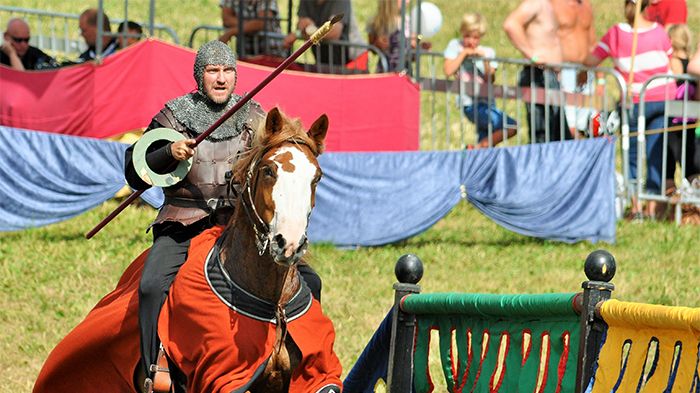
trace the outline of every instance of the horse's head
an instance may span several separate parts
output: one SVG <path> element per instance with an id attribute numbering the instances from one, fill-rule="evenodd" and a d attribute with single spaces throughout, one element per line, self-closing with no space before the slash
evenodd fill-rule
<path id="1" fill-rule="evenodd" d="M 260 255 L 268 250 L 276 263 L 287 266 L 292 265 L 298 261 L 305 251 L 307 244 L 306 232 L 310 214 L 315 202 L 315 192 L 316 186 L 322 175 L 317 159 L 323 148 L 323 143 L 328 127 L 328 119 L 325 114 L 319 117 L 306 133 L 299 120 L 290 120 L 275 107 L 268 113 L 264 127 L 258 130 L 249 155 L 242 159 L 234 170 L 237 180 L 243 185 L 242 204 L 253 224 Z"/>

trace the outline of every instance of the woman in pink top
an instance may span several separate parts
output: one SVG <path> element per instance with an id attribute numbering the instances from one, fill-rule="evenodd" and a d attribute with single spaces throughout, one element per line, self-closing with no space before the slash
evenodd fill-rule
<path id="1" fill-rule="evenodd" d="M 640 0 L 642 12 L 638 24 L 637 45 L 634 60 L 634 70 L 631 69 L 632 57 L 633 29 L 636 5 L 634 0 L 625 0 L 625 10 L 626 23 L 620 23 L 610 28 L 583 63 L 588 66 L 596 66 L 608 57 L 612 59 L 615 68 L 626 80 L 633 71 L 633 80 L 630 87 L 633 104 L 629 112 L 629 125 L 631 133 L 638 131 L 639 95 L 643 84 L 654 75 L 670 73 L 670 56 L 673 50 L 667 34 L 662 26 L 645 18 L 643 12 L 649 4 L 649 0 Z M 646 130 L 665 129 L 664 112 L 664 100 L 673 98 L 676 88 L 673 79 L 655 79 L 647 87 L 645 97 L 645 106 Z M 663 141 L 662 134 L 646 135 L 647 173 L 646 192 L 661 195 L 661 182 Z M 629 154 L 630 179 L 637 179 L 637 138 L 631 136 Z M 656 205 L 655 201 L 649 201 L 647 215 L 655 215 Z M 642 213 L 635 202 L 632 208 L 632 213 L 637 214 Z"/>

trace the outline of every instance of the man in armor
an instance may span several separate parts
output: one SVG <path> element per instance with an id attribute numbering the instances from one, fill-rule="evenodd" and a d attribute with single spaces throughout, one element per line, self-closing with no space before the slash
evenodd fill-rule
<path id="1" fill-rule="evenodd" d="M 147 376 L 151 375 L 149 365 L 156 364 L 159 348 L 157 333 L 158 316 L 175 276 L 186 259 L 190 240 L 204 230 L 216 225 L 225 225 L 232 215 L 234 206 L 231 193 L 227 193 L 229 171 L 241 153 L 247 149 L 259 124 L 264 124 L 265 113 L 257 102 L 251 100 L 224 122 L 194 149 L 195 137 L 204 132 L 242 98 L 233 93 L 237 78 L 235 55 L 227 45 L 219 41 L 210 41 L 201 47 L 195 56 L 194 75 L 198 87 L 196 91 L 171 100 L 153 119 L 145 132 L 163 127 L 182 133 L 187 139 L 172 142 L 150 149 L 145 156 L 150 170 L 160 173 L 168 173 L 177 166 L 177 162 L 193 158 L 192 167 L 183 180 L 164 189 L 165 201 L 152 225 L 154 241 L 144 266 L 139 288 L 139 320 L 142 360 Z M 134 144 L 127 149 L 125 156 L 125 177 L 133 189 L 145 189 L 150 186 L 139 177 L 132 161 Z M 321 280 L 309 265 L 299 265 L 299 271 L 315 297 L 320 300 Z"/>

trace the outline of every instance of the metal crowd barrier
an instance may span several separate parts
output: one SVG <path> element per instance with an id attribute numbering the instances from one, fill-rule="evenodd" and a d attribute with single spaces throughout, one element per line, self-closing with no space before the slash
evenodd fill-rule
<path id="1" fill-rule="evenodd" d="M 700 79 L 689 75 L 657 75 L 645 81 L 640 91 L 637 122 L 638 128 L 636 135 L 637 147 L 637 171 L 639 180 L 635 184 L 635 196 L 641 201 L 655 201 L 675 206 L 673 215 L 676 223 L 680 225 L 682 217 L 682 205 L 687 204 L 700 206 L 700 122 L 700 103 L 699 96 L 692 97 L 689 86 L 694 83 L 697 90 Z M 666 89 L 663 104 L 663 126 L 659 129 L 647 129 L 648 116 L 654 114 L 647 111 L 653 104 L 647 100 L 647 91 L 660 82 L 673 81 L 672 89 Z M 659 170 L 658 158 L 660 158 L 660 189 L 657 193 L 647 189 L 650 164 Z M 679 156 L 670 162 L 669 157 L 672 153 L 671 143 L 675 143 Z M 680 170 L 676 172 L 676 164 Z M 647 148 L 653 149 L 647 153 Z"/>
<path id="2" fill-rule="evenodd" d="M 30 44 L 43 50 L 69 57 L 76 57 L 85 50 L 86 46 L 78 28 L 79 14 L 72 14 L 9 6 L 0 5 L 0 25 L 4 27 L 11 18 L 18 17 L 25 19 L 30 26 L 31 34 Z M 154 24 L 154 33 L 156 37 L 179 44 L 179 40 L 174 29 L 166 25 Z M 125 19 L 110 18 L 113 34 L 116 35 L 117 26 Z M 148 22 L 142 22 L 144 35 L 148 29 Z"/>
<path id="3" fill-rule="evenodd" d="M 478 81 L 476 67 L 463 64 L 460 72 L 470 74 L 472 82 L 465 82 L 455 78 L 445 78 L 442 73 L 443 54 L 439 52 L 423 52 L 425 69 L 419 81 L 425 94 L 423 100 L 429 104 L 423 120 L 429 131 L 429 141 L 423 140 L 422 149 L 461 149 L 471 143 L 467 138 L 476 133 L 476 127 L 464 116 L 462 108 L 467 100 L 485 103 L 502 111 L 502 120 L 509 116 L 518 122 L 513 128 L 518 131 L 508 144 L 535 143 L 538 135 L 543 143 L 553 140 L 581 138 L 613 133 L 613 122 L 610 116 L 621 115 L 620 109 L 625 107 L 626 86 L 623 79 L 615 70 L 608 68 L 589 68 L 574 64 L 563 64 L 533 67 L 528 67 L 527 75 L 523 75 L 523 68 L 532 65 L 526 60 L 502 58 L 487 59 L 492 63 L 498 63 L 494 80 Z M 534 110 L 537 105 L 544 106 L 545 130 L 540 136 L 526 128 L 528 119 L 523 110 L 526 106 L 531 110 L 530 121 L 534 120 Z M 567 117 L 574 118 L 578 132 L 573 135 L 564 128 Z M 585 83 L 577 84 L 574 77 L 580 73 L 585 75 Z M 546 87 L 536 84 L 534 80 L 538 75 Z M 489 122 L 489 140 L 494 130 Z M 569 116 L 564 116 L 567 109 L 571 109 Z M 475 121 L 478 121 L 479 112 L 475 112 Z M 483 59 L 474 58 L 471 62 L 478 62 Z M 600 126 L 596 133 L 590 129 Z M 456 108 L 458 116 L 452 115 Z M 566 107 L 560 110 L 562 104 Z"/>
<path id="4" fill-rule="evenodd" d="M 319 63 L 315 60 L 314 51 L 317 57 L 320 53 L 320 47 L 316 46 L 311 50 L 300 56 L 299 64 L 303 69 L 303 71 L 319 73 L 344 74 L 372 73 L 388 69 L 388 61 L 385 54 L 377 47 L 363 43 L 340 40 L 329 40 L 323 42 L 329 46 L 330 55 L 328 64 Z M 188 43 L 189 47 L 194 48 L 210 40 L 218 38 L 224 31 L 223 26 L 207 25 L 198 25 L 191 32 Z M 286 35 L 272 32 L 261 32 L 255 35 L 265 38 L 254 40 L 253 55 L 266 54 L 265 49 L 258 43 L 272 41 L 278 44 L 271 45 L 275 54 L 282 46 L 282 42 Z M 357 57 L 371 53 L 376 59 L 376 69 L 365 69 L 352 63 Z M 341 47 L 341 59 L 332 57 L 334 47 Z M 232 46 L 236 47 L 236 37 L 232 37 Z M 290 51 L 284 51 L 283 56 L 289 55 Z"/>
<path id="5" fill-rule="evenodd" d="M 443 72 L 444 56 L 442 52 L 421 52 L 422 61 L 419 82 L 421 86 L 421 130 L 420 145 L 422 150 L 451 150 L 478 147 L 478 131 L 475 123 L 486 120 L 480 111 L 472 110 L 473 121 L 468 120 L 465 113 L 465 104 L 480 104 L 495 108 L 502 112 L 498 119 L 503 124 L 502 141 L 498 145 L 511 146 L 560 140 L 613 136 L 619 136 L 622 160 L 618 161 L 618 210 L 620 215 L 631 199 L 635 186 L 630 182 L 628 162 L 629 146 L 629 135 L 626 82 L 615 69 L 598 67 L 592 68 L 570 63 L 532 67 L 529 61 L 522 59 L 499 58 L 485 59 L 496 66 L 494 79 L 484 78 L 475 65 L 484 59 L 475 58 L 463 63 L 459 73 L 462 77 L 445 77 Z M 491 120 L 486 125 L 487 147 L 496 146 L 495 131 Z M 544 126 L 536 133 L 536 127 L 529 128 L 529 123 L 536 124 L 536 111 L 542 113 Z M 515 124 L 509 123 L 508 118 L 514 120 Z"/>

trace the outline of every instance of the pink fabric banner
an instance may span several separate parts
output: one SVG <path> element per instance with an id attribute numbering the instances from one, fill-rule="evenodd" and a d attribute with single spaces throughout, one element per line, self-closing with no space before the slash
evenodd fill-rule
<path id="1" fill-rule="evenodd" d="M 151 39 L 146 40 L 106 58 L 101 65 L 89 63 L 63 68 L 58 70 L 19 72 L 0 65 L 0 125 L 88 137 L 104 138 L 145 127 L 166 101 L 195 89 L 192 71 L 195 54 L 192 50 Z M 290 116 L 301 118 L 306 127 L 324 112 L 330 118 L 330 129 L 327 140 L 327 151 L 394 151 L 417 150 L 420 106 L 419 88 L 407 77 L 393 74 L 358 76 L 324 75 L 292 71 L 284 71 L 254 98 L 267 110 L 277 105 Z M 239 77 L 236 92 L 242 94 L 252 89 L 271 72 L 271 68 L 241 62 L 238 67 Z"/>

